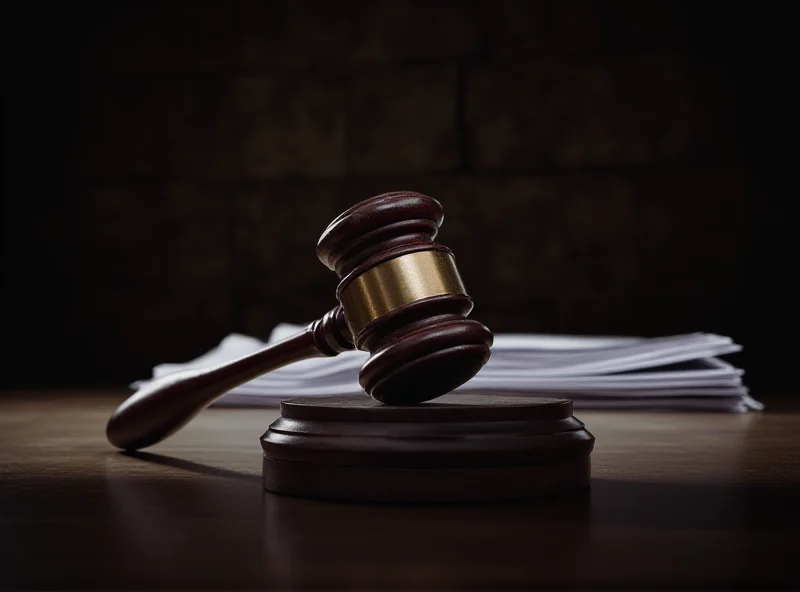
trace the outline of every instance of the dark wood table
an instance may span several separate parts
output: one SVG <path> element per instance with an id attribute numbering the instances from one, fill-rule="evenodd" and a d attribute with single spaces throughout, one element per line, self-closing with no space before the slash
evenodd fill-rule
<path id="1" fill-rule="evenodd" d="M 0 589 L 312 589 L 335 588 L 432 590 L 561 587 L 668 588 L 792 587 L 800 584 L 798 555 L 800 528 L 800 412 L 775 405 L 758 414 L 577 412 L 597 439 L 593 458 L 593 488 L 583 493 L 523 503 L 412 506 L 329 503 L 276 496 L 262 491 L 259 437 L 277 416 L 276 410 L 208 409 L 172 438 L 137 456 L 124 456 L 105 443 L 104 428 L 108 415 L 127 393 L 59 392 L 0 393 Z"/>

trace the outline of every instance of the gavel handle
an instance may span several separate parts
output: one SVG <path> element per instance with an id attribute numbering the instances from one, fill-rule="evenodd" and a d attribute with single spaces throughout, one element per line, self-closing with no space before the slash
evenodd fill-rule
<path id="1" fill-rule="evenodd" d="M 215 400 L 231 389 L 263 374 L 296 361 L 315 357 L 334 356 L 343 351 L 354 349 L 342 308 L 337 307 L 296 335 L 238 359 L 207 368 L 187 370 L 166 375 L 147 384 L 122 403 L 110 417 L 106 430 L 108 441 L 121 449 L 134 450 L 153 445 L 174 433 Z"/>

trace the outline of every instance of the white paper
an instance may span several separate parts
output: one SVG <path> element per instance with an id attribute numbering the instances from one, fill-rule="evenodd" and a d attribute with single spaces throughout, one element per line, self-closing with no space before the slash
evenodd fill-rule
<path id="1" fill-rule="evenodd" d="M 717 357 L 741 351 L 741 346 L 725 335 L 698 333 L 651 338 L 619 336 L 591 336 L 524 334 L 496 334 L 490 360 L 479 373 L 454 392 L 502 392 L 508 394 L 551 394 L 572 399 L 576 408 L 641 409 L 688 409 L 740 412 L 760 410 L 763 406 L 752 398 L 743 382 L 743 371 Z M 287 398 L 364 393 L 358 383 L 358 372 L 369 354 L 359 351 L 349 351 L 336 356 L 299 361 L 254 379 L 232 390 L 217 401 L 215 405 L 272 406 Z M 183 363 L 163 363 L 154 368 L 152 379 L 181 370 L 215 365 L 259 350 L 267 344 L 248 335 L 230 334 L 215 348 L 196 359 Z M 305 327 L 300 325 L 280 324 L 272 332 L 267 343 L 273 343 L 292 336 Z M 147 383 L 144 379 L 131 386 L 137 388 Z"/>

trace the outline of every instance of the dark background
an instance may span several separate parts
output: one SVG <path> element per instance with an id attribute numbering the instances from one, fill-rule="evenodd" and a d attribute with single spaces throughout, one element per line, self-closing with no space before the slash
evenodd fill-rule
<path id="1" fill-rule="evenodd" d="M 6 55 L 4 102 L 4 342 L 3 385 L 121 384 L 148 376 L 153 364 L 195 358 L 233 330 L 265 338 L 277 322 L 309 322 L 333 306 L 336 277 L 316 259 L 314 248 L 322 230 L 341 210 L 376 193 L 409 188 L 441 200 L 447 214 L 439 239 L 454 250 L 476 306 L 473 316 L 496 331 L 655 335 L 703 330 L 730 335 L 746 347 L 736 360 L 756 389 L 787 389 L 794 379 L 797 224 L 788 207 L 796 201 L 794 20 L 790 3 L 523 1 L 482 0 L 473 2 L 204 2 L 12 3 L 4 20 Z"/>

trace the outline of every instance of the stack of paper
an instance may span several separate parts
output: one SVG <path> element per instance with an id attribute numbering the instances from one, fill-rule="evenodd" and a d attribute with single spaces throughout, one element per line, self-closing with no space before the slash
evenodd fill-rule
<path id="1" fill-rule="evenodd" d="M 718 358 L 742 349 L 728 337 L 703 332 L 659 338 L 557 336 L 520 334 L 496 334 L 490 360 L 479 373 L 455 392 L 502 392 L 506 394 L 541 394 L 572 399 L 576 408 L 651 409 L 687 409 L 744 412 L 763 409 L 762 404 L 750 397 L 742 381 L 743 371 Z M 259 377 L 232 390 L 216 402 L 216 406 L 272 406 L 287 398 L 337 394 L 364 393 L 358 383 L 358 373 L 369 353 L 352 350 L 336 356 L 299 361 Z M 255 351 L 267 344 L 255 338 L 232 333 L 214 349 L 199 358 L 183 364 L 161 364 L 153 370 L 153 379 L 183 369 L 211 366 Z M 274 329 L 267 343 L 279 341 L 303 329 L 300 325 L 281 324 Z M 131 386 L 138 388 L 148 381 L 141 381 Z"/>

